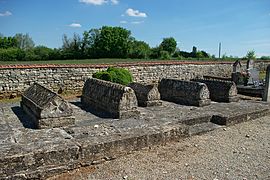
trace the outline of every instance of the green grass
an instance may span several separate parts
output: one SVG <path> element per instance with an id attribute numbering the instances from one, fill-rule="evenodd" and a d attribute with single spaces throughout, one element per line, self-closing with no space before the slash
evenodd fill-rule
<path id="1" fill-rule="evenodd" d="M 261 80 L 265 79 L 266 75 L 266 71 L 260 71 L 259 76 L 260 81 Z"/>
<path id="2" fill-rule="evenodd" d="M 82 60 L 55 60 L 37 61 L 0 61 L 0 65 L 17 64 L 105 64 L 110 63 L 108 64 L 115 63 L 125 63 L 134 62 L 157 61 L 162 61 L 164 60 L 160 60 L 154 59 L 156 60 L 144 59 L 84 59 Z"/>

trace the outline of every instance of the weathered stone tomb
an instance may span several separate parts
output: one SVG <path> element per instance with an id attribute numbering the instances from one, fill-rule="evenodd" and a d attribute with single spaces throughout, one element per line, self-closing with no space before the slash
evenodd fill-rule
<path id="1" fill-rule="evenodd" d="M 212 102 L 209 98 L 209 91 L 206 85 L 203 83 L 191 81 L 186 81 L 175 79 L 162 79 L 159 85 L 159 91 L 161 95 L 161 99 L 167 101 L 173 102 L 184 105 L 199 106 L 199 107 L 208 105 Z"/>
<path id="2" fill-rule="evenodd" d="M 132 88 L 128 87 L 118 84 L 93 78 L 86 80 L 84 85 L 81 100 L 82 103 L 85 108 L 91 108 L 96 110 L 105 112 L 113 118 L 127 118 L 137 116 L 139 115 L 139 111 L 137 110 L 138 104 L 137 99 L 135 93 Z"/>
<path id="3" fill-rule="evenodd" d="M 216 80 L 210 79 L 195 79 L 192 81 L 200 82 L 206 84 L 210 93 L 210 98 L 212 101 L 221 102 L 235 102 L 239 101 L 239 99 L 237 95 L 237 88 L 235 83 L 231 81 Z"/>
<path id="4" fill-rule="evenodd" d="M 37 83 L 35 83 L 27 89 L 22 95 L 21 107 L 26 113 L 30 117 L 30 121 L 32 121 L 37 128 L 41 129 L 46 128 L 50 128 L 66 126 L 74 124 L 75 120 L 73 116 L 73 111 L 69 103 L 64 100 L 58 95 L 52 91 L 41 85 Z"/>
<path id="5" fill-rule="evenodd" d="M 158 84 L 154 83 L 150 84 L 132 83 L 130 83 L 129 86 L 130 87 L 134 90 L 138 101 L 139 106 L 147 107 L 150 106 L 158 106 L 162 104 L 160 100 L 160 94 L 158 90 Z"/>

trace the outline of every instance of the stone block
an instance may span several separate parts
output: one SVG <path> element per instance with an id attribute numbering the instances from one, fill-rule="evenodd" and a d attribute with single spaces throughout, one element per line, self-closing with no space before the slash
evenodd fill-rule
<path id="1" fill-rule="evenodd" d="M 127 86 L 131 87 L 134 90 L 138 101 L 139 106 L 147 107 L 148 106 L 157 106 L 162 104 L 160 100 L 160 94 L 158 90 L 158 84 L 146 84 L 136 83 L 132 83 Z"/>
<path id="2" fill-rule="evenodd" d="M 66 126 L 71 125 L 75 123 L 75 119 L 73 116 L 73 111 L 69 103 L 64 100 L 58 95 L 52 91 L 41 85 L 37 83 L 35 83 L 27 89 L 22 95 L 21 107 L 30 118 L 31 121 L 35 124 L 37 128 L 41 129 L 46 128 L 50 128 Z"/>
<path id="3" fill-rule="evenodd" d="M 104 112 L 108 114 L 113 118 L 128 118 L 137 116 L 141 113 L 137 110 L 138 104 L 137 99 L 134 91 L 129 87 L 114 83 L 93 78 L 86 80 L 84 85 L 81 100 L 82 103 L 85 108 L 91 108 L 95 110 Z"/>
<path id="4" fill-rule="evenodd" d="M 232 81 L 217 80 L 211 79 L 195 79 L 192 81 L 200 82 L 206 84 L 210 93 L 210 98 L 212 101 L 221 102 L 235 102 L 239 101 L 239 99 L 237 95 L 237 89 L 236 84 Z"/>
<path id="5" fill-rule="evenodd" d="M 161 95 L 161 99 L 167 101 L 173 102 L 184 105 L 199 106 L 199 107 L 208 105 L 212 102 L 209 98 L 209 91 L 206 85 L 203 83 L 191 81 L 186 81 L 175 79 L 162 79 L 160 83 L 159 84 L 159 91 Z"/>

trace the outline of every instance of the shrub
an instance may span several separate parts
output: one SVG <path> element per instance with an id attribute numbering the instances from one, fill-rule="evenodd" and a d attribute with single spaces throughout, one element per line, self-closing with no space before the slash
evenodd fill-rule
<path id="1" fill-rule="evenodd" d="M 171 58 L 169 52 L 167 51 L 160 51 L 160 58 L 163 60 L 169 60 Z"/>
<path id="2" fill-rule="evenodd" d="M 0 49 L 0 61 L 19 61 L 23 59 L 24 59 L 25 55 L 24 51 L 18 48 L 8 48 L 6 49 Z"/>
<path id="3" fill-rule="evenodd" d="M 120 68 L 110 67 L 105 71 L 101 71 L 94 74 L 93 73 L 93 78 L 101 79 L 107 81 L 124 85 L 127 85 L 132 82 L 132 77 L 131 73 L 127 70 L 123 68 Z"/>
<path id="4" fill-rule="evenodd" d="M 270 56 L 263 56 L 259 59 L 264 60 L 270 60 Z"/>

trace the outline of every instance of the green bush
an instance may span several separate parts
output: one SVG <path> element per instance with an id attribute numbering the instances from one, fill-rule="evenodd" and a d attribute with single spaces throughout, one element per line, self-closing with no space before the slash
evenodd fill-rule
<path id="1" fill-rule="evenodd" d="M 5 49 L 0 49 L 0 61 L 19 61 L 23 59 L 24 59 L 25 55 L 24 51 L 20 49 L 16 48 L 9 48 Z"/>
<path id="2" fill-rule="evenodd" d="M 101 71 L 94 74 L 93 73 L 93 78 L 101 79 L 107 81 L 124 85 L 127 85 L 132 82 L 132 77 L 131 73 L 127 70 L 123 68 L 120 68 L 110 67 L 105 71 Z"/>
<path id="3" fill-rule="evenodd" d="M 168 60 L 172 58 L 171 57 L 168 51 L 160 51 L 160 59 L 164 60 Z"/>
<path id="4" fill-rule="evenodd" d="M 93 78 L 101 79 L 107 81 L 111 81 L 112 83 L 112 77 L 110 73 L 106 71 L 102 71 L 98 72 L 94 74 L 93 73 Z"/>

